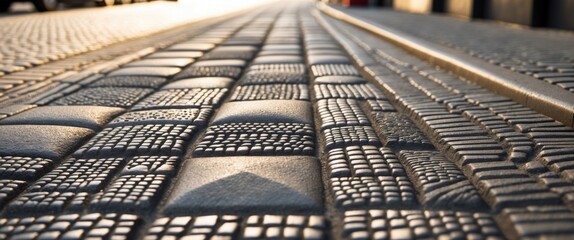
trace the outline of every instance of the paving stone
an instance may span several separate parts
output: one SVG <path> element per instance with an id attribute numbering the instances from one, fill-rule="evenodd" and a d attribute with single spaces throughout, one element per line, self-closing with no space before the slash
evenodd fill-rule
<path id="1" fill-rule="evenodd" d="M 179 44 L 175 44 L 165 49 L 168 51 L 208 51 L 214 48 L 216 44 L 208 43 L 181 43 Z"/>
<path id="2" fill-rule="evenodd" d="M 149 55 L 144 58 L 148 59 L 175 58 L 198 58 L 202 56 L 203 56 L 203 52 L 199 51 L 162 51 L 160 52 L 156 52 Z"/>
<path id="3" fill-rule="evenodd" d="M 260 56 L 256 58 L 253 60 L 253 64 L 300 64 L 304 63 L 304 59 L 303 58 L 299 56 L 289 55 L 273 55 L 271 56 Z"/>
<path id="4" fill-rule="evenodd" d="M 15 125 L 22 125 L 26 124 L 35 125 L 57 125 L 89 128 L 93 130 L 100 130 L 105 124 L 124 111 L 122 108 L 93 106 L 44 106 L 35 108 L 0 121 L 0 124 Z"/>
<path id="5" fill-rule="evenodd" d="M 51 103 L 51 105 L 83 105 L 98 106 L 119 107 L 126 108 L 130 107 L 138 101 L 154 91 L 153 89 L 145 88 L 114 87 L 113 87 L 99 87 L 95 88 L 85 88 L 71 94 L 58 99 Z"/>
<path id="6" fill-rule="evenodd" d="M 167 85 L 162 88 L 163 90 L 168 89 L 183 89 L 200 88 L 204 89 L 221 88 L 230 88 L 234 83 L 233 79 L 229 78 L 221 77 L 203 77 L 205 78 L 200 78 L 182 79 L 171 83 Z"/>
<path id="7" fill-rule="evenodd" d="M 374 146 L 351 146 L 351 147 L 331 149 L 328 153 L 328 168 L 330 176 L 330 185 L 334 195 L 335 202 L 338 207 L 346 208 L 350 208 L 372 206 L 385 206 L 406 207 L 416 205 L 416 195 L 413 186 L 406 175 L 405 171 L 398 159 L 390 149 L 386 148 L 379 149 Z"/>
<path id="8" fill-rule="evenodd" d="M 14 198 L 22 191 L 23 191 L 26 186 L 27 185 L 25 181 L 16 180 L 4 179 L 0 179 L 0 206 L 4 206 L 10 200 Z M 4 178 L 3 175 L 2 178 Z"/>
<path id="9" fill-rule="evenodd" d="M 249 46 L 221 46 L 211 51 L 203 56 L 200 60 L 215 60 L 230 59 L 234 59 L 249 60 L 253 58 L 255 54 L 256 48 Z"/>
<path id="10" fill-rule="evenodd" d="M 19 197 L 13 200 L 6 208 L 6 212 L 10 215 L 20 216 L 21 215 L 31 215 L 58 214 L 62 213 L 66 210 L 68 212 L 76 212 L 81 211 L 83 204 L 88 200 L 88 194 L 84 192 L 77 193 L 67 192 L 29 192 L 19 196 Z"/>
<path id="11" fill-rule="evenodd" d="M 194 151 L 194 156 L 241 156 L 250 155 L 254 156 L 265 155 L 314 155 L 314 132 L 312 126 L 308 124 L 296 123 L 226 123 L 228 124 L 213 125 L 208 128 L 205 135 L 196 147 Z"/>
<path id="12" fill-rule="evenodd" d="M 158 154 L 180 155 L 184 153 L 188 141 L 196 130 L 195 126 L 172 124 L 148 124 L 144 125 L 131 125 L 105 128 L 73 154 L 77 156 L 101 157 L 114 156 L 126 156 Z"/>
<path id="13" fill-rule="evenodd" d="M 221 216 L 213 215 L 207 215 L 205 216 L 193 216 L 167 217 L 157 219 L 151 226 L 145 238 L 150 240 L 172 238 L 184 239 L 189 238 L 221 238 L 244 239 L 260 238 L 307 239 L 324 239 L 326 227 L 325 219 L 321 216 L 315 215 L 310 216 L 294 215 L 254 215 L 242 217 L 233 215 L 225 215 Z"/>
<path id="14" fill-rule="evenodd" d="M 196 88 L 191 89 L 173 89 L 161 90 L 152 94 L 148 97 L 144 99 L 134 106 L 133 110 L 157 109 L 174 108 L 184 108 L 213 107 L 218 106 L 223 99 L 228 90 L 225 88 L 214 88 L 210 89 Z"/>
<path id="15" fill-rule="evenodd" d="M 17 104 L 16 104 L 6 107 L 0 108 L 0 114 L 2 115 L 11 116 L 28 110 L 32 109 L 36 107 L 36 105 Z"/>
<path id="16" fill-rule="evenodd" d="M 131 111 L 117 117 L 107 125 L 110 127 L 129 125 L 164 124 L 194 125 L 200 127 L 201 127 L 207 124 L 209 118 L 212 114 L 213 110 L 212 108 L 186 108 L 182 109 L 162 109 L 138 111 Z"/>
<path id="17" fill-rule="evenodd" d="M 364 84 L 368 82 L 364 79 L 360 77 L 354 76 L 322 76 L 324 77 L 319 77 L 315 78 L 314 83 L 317 84 Z"/>
<path id="18" fill-rule="evenodd" d="M 526 208 L 510 208 L 506 209 L 498 216 L 498 220 L 506 231 L 504 232 L 511 238 L 545 238 L 550 239 L 567 238 L 573 234 L 574 234 L 574 230 L 573 226 L 574 222 L 574 214 L 565 207 L 530 207 Z"/>
<path id="19" fill-rule="evenodd" d="M 351 63 L 350 59 L 345 56 L 341 55 L 308 55 L 307 57 L 309 65 L 314 66 L 314 65 L 335 64 L 351 64 Z"/>
<path id="20" fill-rule="evenodd" d="M 63 126 L 41 125 L 2 125 L 0 128 L 0 155 L 5 156 L 17 156 L 36 157 L 54 160 L 61 160 L 75 149 L 81 142 L 95 132 L 85 128 Z"/>
<path id="21" fill-rule="evenodd" d="M 152 88 L 158 88 L 165 83 L 167 79 L 163 77 L 141 76 L 134 76 L 129 75 L 125 76 L 107 77 L 98 80 L 88 86 L 93 87 L 131 87 Z"/>
<path id="22" fill-rule="evenodd" d="M 387 100 L 379 99 L 377 100 L 369 100 L 365 101 L 365 104 L 366 108 L 370 111 L 366 111 L 371 113 L 378 112 L 394 112 L 396 111 L 395 107 Z"/>
<path id="23" fill-rule="evenodd" d="M 362 100 L 369 99 L 386 99 L 386 98 L 382 91 L 377 88 L 371 84 L 318 84 L 314 86 L 315 94 L 317 99 L 342 98 L 358 99 Z"/>
<path id="24" fill-rule="evenodd" d="M 320 116 L 321 122 L 321 129 L 344 126 L 370 126 L 370 122 L 367 115 L 363 112 L 357 100 L 350 99 L 325 99 L 317 101 L 317 108 Z"/>
<path id="25" fill-rule="evenodd" d="M 262 71 L 281 72 L 294 73 L 305 74 L 307 71 L 307 67 L 303 64 L 259 64 L 261 65 L 254 64 L 249 67 L 249 71 Z"/>
<path id="26" fill-rule="evenodd" d="M 305 71 L 277 70 L 249 70 L 241 79 L 239 82 L 240 85 L 246 85 L 269 84 L 308 84 L 308 79 Z"/>
<path id="27" fill-rule="evenodd" d="M 321 64 L 319 65 L 315 65 L 311 66 L 311 71 L 314 77 L 329 76 L 360 76 L 360 74 L 356 68 L 352 65 L 348 64 Z"/>
<path id="28" fill-rule="evenodd" d="M 96 211 L 105 212 L 137 213 L 153 211 L 160 199 L 167 186 L 168 180 L 165 175 L 147 174 L 145 175 L 124 175 L 113 181 L 108 188 L 94 196 L 90 203 L 90 208 Z"/>
<path id="29" fill-rule="evenodd" d="M 162 77 L 166 78 L 174 75 L 180 72 L 182 70 L 177 67 L 127 67 L 125 68 L 121 68 L 108 74 L 108 76 L 112 77 L 117 76 L 143 76 Z"/>
<path id="30" fill-rule="evenodd" d="M 492 216 L 486 213 L 477 213 L 453 211 L 415 210 L 353 210 L 345 212 L 343 234 L 348 237 L 358 236 L 356 233 L 362 233 L 366 239 L 380 238 L 403 239 L 438 239 L 447 238 L 451 239 L 455 238 L 466 239 L 475 238 L 502 239 L 503 235 L 498 228 Z"/>
<path id="31" fill-rule="evenodd" d="M 195 158 L 185 164 L 181 172 L 181 178 L 175 185 L 170 196 L 167 201 L 165 210 L 166 214 L 178 214 L 176 215 L 217 211 L 231 214 L 236 213 L 246 213 L 253 212 L 284 213 L 295 214 L 299 212 L 309 214 L 322 211 L 322 189 L 320 175 L 320 168 L 318 160 L 312 157 L 235 157 L 233 158 Z"/>
<path id="32" fill-rule="evenodd" d="M 242 68 L 246 66 L 246 61 L 237 59 L 227 59 L 223 60 L 204 60 L 196 62 L 191 66 L 193 67 L 237 67 Z"/>
<path id="33" fill-rule="evenodd" d="M 0 156 L 0 179 L 6 179 L 25 180 L 29 181 L 36 180 L 47 172 L 52 168 L 54 164 L 52 160 L 41 158 L 24 157 L 14 156 Z"/>
<path id="34" fill-rule="evenodd" d="M 179 74 L 177 74 L 173 79 L 180 79 L 200 77 L 227 77 L 237 79 L 240 77 L 242 71 L 242 67 L 222 66 L 196 66 L 192 65 L 182 70 Z"/>
<path id="35" fill-rule="evenodd" d="M 46 215 L 37 217 L 5 218 L 0 218 L 0 224 L 5 226 L 4 231 L 0 232 L 0 237 L 8 239 L 30 239 L 34 238 L 41 239 L 54 239 L 58 238 L 65 239 L 88 239 L 92 238 L 105 239 L 127 239 L 135 237 L 137 233 L 138 227 L 142 224 L 142 220 L 138 216 L 124 214 L 122 215 L 113 213 L 107 214 L 92 213 L 90 214 L 82 214 Z"/>
<path id="36" fill-rule="evenodd" d="M 162 58 L 160 59 L 144 59 L 132 62 L 125 65 L 122 67 L 176 67 L 181 68 L 186 66 L 190 64 L 194 61 L 192 58 Z"/>
<path id="37" fill-rule="evenodd" d="M 122 171 L 121 174 L 126 175 L 142 175 L 157 174 L 161 175 L 174 176 L 177 172 L 179 165 L 181 161 L 179 156 L 136 156 L 129 160 L 127 164 Z"/>
<path id="38" fill-rule="evenodd" d="M 322 130 L 325 140 L 325 147 L 330 150 L 330 149 L 343 147 L 350 146 L 356 146 L 369 145 L 380 146 L 381 144 L 373 128 L 369 126 L 344 126 L 342 127 L 335 127 Z"/>
<path id="39" fill-rule="evenodd" d="M 464 209 L 468 210 L 485 208 L 485 204 L 476 190 L 461 171 L 457 168 L 455 164 L 449 161 L 438 152 L 432 151 L 403 151 L 399 152 L 401 161 L 405 167 L 409 176 L 422 196 L 423 203 L 429 207 L 437 208 L 460 209 Z"/>
<path id="40" fill-rule="evenodd" d="M 399 113 L 375 113 L 373 115 L 376 121 L 375 125 L 382 139 L 385 146 L 400 146 L 404 148 L 414 148 L 433 149 L 434 147 L 421 130 L 406 116 Z"/>
<path id="41" fill-rule="evenodd" d="M 228 123 L 298 123 L 311 124 L 314 122 L 312 118 L 312 106 L 308 101 L 286 100 L 260 100 L 262 101 L 230 102 L 222 105 L 218 112 L 215 116 L 212 123 L 213 125 Z"/>
<path id="42" fill-rule="evenodd" d="M 416 195 L 411 183 L 406 176 L 382 176 L 374 177 L 368 176 L 364 177 L 360 176 L 352 177 L 334 177 L 330 178 L 329 183 L 334 195 L 334 200 L 338 208 L 347 209 L 360 208 L 364 207 L 375 208 L 383 206 L 392 207 L 411 207 L 417 205 Z"/>
<path id="43" fill-rule="evenodd" d="M 239 86 L 235 88 L 233 93 L 231 97 L 231 101 L 265 100 L 308 100 L 310 99 L 308 90 L 309 86 L 305 84 L 265 84 L 263 85 L 253 85 Z"/>
<path id="44" fill-rule="evenodd" d="M 121 158 L 103 158 L 93 159 L 71 158 L 33 184 L 29 189 L 30 192 L 44 192 L 48 193 L 57 192 L 83 192 L 94 193 L 102 190 L 111 179 L 121 168 L 125 163 L 125 159 Z"/>

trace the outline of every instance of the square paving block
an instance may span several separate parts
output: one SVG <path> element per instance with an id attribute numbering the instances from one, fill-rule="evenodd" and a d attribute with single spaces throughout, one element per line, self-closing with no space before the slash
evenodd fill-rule
<path id="1" fill-rule="evenodd" d="M 181 71 L 181 69 L 177 67 L 127 67 L 125 68 L 121 68 L 108 74 L 108 76 L 122 76 L 129 75 L 148 76 L 165 77 L 169 77 L 176 74 Z"/>
<path id="2" fill-rule="evenodd" d="M 314 84 L 364 84 L 368 82 L 364 79 L 360 77 L 354 76 L 325 76 L 321 77 L 317 77 L 314 82 L 316 83 Z"/>
<path id="3" fill-rule="evenodd" d="M 102 127 L 116 116 L 124 112 L 124 109 L 112 107 L 90 106 L 46 106 L 42 107 L 38 107 L 13 116 L 0 121 L 0 124 L 12 125 L 23 124 L 50 125 L 71 126 L 89 128 L 95 130 L 101 129 Z"/>
<path id="4" fill-rule="evenodd" d="M 207 60 L 199 61 L 193 64 L 192 66 L 197 67 L 210 67 L 221 66 L 240 67 L 245 67 L 246 63 L 246 61 L 237 59 L 227 59 L 225 60 Z"/>
<path id="5" fill-rule="evenodd" d="M 128 112 L 116 118 L 108 124 L 108 127 L 122 126 L 127 125 L 163 124 L 174 124 L 189 125 L 204 126 L 207 122 L 213 111 L 213 108 L 184 108 L 182 109 L 160 109 L 140 111 L 134 111 Z"/>
<path id="6" fill-rule="evenodd" d="M 215 44 L 209 43 L 181 43 L 172 46 L 166 49 L 168 51 L 207 51 L 215 47 Z"/>
<path id="7" fill-rule="evenodd" d="M 215 44 L 211 43 L 180 43 L 172 46 L 166 49 L 166 50 L 171 51 L 200 51 L 204 52 L 209 50 L 215 47 Z"/>
<path id="8" fill-rule="evenodd" d="M 165 212 L 171 215 L 224 212 L 228 214 L 239 213 L 282 213 L 286 214 L 297 213 L 317 213 L 322 211 L 322 193 L 321 172 L 318 160 L 312 157 L 227 157 L 225 158 L 198 158 L 189 160 L 182 170 L 180 179 L 176 184 L 167 202 Z"/>
<path id="9" fill-rule="evenodd" d="M 37 157 L 55 160 L 60 160 L 70 153 L 81 143 L 88 137 L 94 133 L 92 130 L 86 128 L 62 126 L 44 125 L 4 125 L 0 127 L 0 155 Z"/>
<path id="10" fill-rule="evenodd" d="M 254 123 L 300 123 L 313 124 L 312 104 L 306 101 L 290 100 L 261 100 L 259 101 L 252 101 L 230 102 L 223 104 L 214 119 L 213 124 L 234 123 L 243 123 L 247 122 Z"/>
<path id="11" fill-rule="evenodd" d="M 240 77 L 242 71 L 242 67 L 222 66 L 206 66 L 204 67 L 191 65 L 191 66 L 184 69 L 179 74 L 174 77 L 174 79 L 179 79 L 199 77 L 227 77 L 231 78 L 236 79 Z"/>
<path id="12" fill-rule="evenodd" d="M 309 65 L 328 64 L 351 64 L 351 60 L 350 59 L 342 55 L 313 55 L 309 56 L 306 57 L 309 61 Z"/>
<path id="13" fill-rule="evenodd" d="M 178 68 L 184 67 L 193 62 L 194 62 L 194 59 L 190 58 L 164 58 L 160 59 L 144 59 L 132 62 L 123 66 L 128 67 L 180 67 Z"/>
<path id="14" fill-rule="evenodd" d="M 168 80 L 163 77 L 139 76 L 117 76 L 115 77 L 106 77 L 96 81 L 88 86 L 91 87 L 132 87 L 153 88 L 158 88 Z"/>
<path id="15" fill-rule="evenodd" d="M 201 88 L 207 89 L 212 88 L 229 88 L 233 85 L 234 81 L 233 79 L 225 77 L 203 77 L 201 78 L 196 78 L 184 79 L 173 82 L 163 87 L 162 89 L 180 89 Z"/>
<path id="16" fill-rule="evenodd" d="M 304 59 L 303 58 L 299 56 L 287 55 L 274 55 L 272 56 L 262 56 L 258 57 L 253 60 L 253 64 L 295 64 L 304 63 Z"/>
<path id="17" fill-rule="evenodd" d="M 249 85 L 239 86 L 235 89 L 231 98 L 231 101 L 238 101 L 261 100 L 278 100 L 276 99 L 285 100 L 310 100 L 309 87 L 307 84 L 260 84 L 258 85 Z"/>
<path id="18" fill-rule="evenodd" d="M 146 59 L 152 59 L 171 58 L 198 58 L 202 56 L 203 56 L 203 52 L 199 51 L 164 51 L 162 52 L 157 52 L 146 56 Z"/>
<path id="19" fill-rule="evenodd" d="M 121 107 L 125 108 L 129 107 L 155 90 L 148 88 L 111 87 L 98 87 L 96 88 L 85 88 L 71 94 L 58 99 L 51 103 L 51 105 L 93 105 L 98 106 Z"/>
<path id="20" fill-rule="evenodd" d="M 147 98 L 146 98 L 133 107 L 134 110 L 169 108 L 180 108 L 203 107 L 212 107 L 220 104 L 228 90 L 227 88 L 214 88 L 210 89 L 195 88 L 191 89 L 169 89 L 156 92 Z"/>

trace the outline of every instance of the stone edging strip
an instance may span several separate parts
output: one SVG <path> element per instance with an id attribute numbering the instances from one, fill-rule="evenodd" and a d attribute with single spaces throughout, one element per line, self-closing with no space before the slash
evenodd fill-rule
<path id="1" fill-rule="evenodd" d="M 550 86 L 540 81 L 491 64 L 480 59 L 475 58 L 463 52 L 430 42 L 367 20 L 349 15 L 324 3 L 319 3 L 318 7 L 320 11 L 332 17 L 369 32 L 402 48 L 432 63 L 447 69 L 480 85 L 490 90 L 508 97 L 522 104 L 565 124 L 574 128 L 574 94 L 554 86 Z"/>

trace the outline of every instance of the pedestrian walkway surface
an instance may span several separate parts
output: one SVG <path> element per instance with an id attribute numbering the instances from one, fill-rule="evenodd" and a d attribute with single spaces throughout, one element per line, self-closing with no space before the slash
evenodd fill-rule
<path id="1" fill-rule="evenodd" d="M 436 239 L 567 239 L 574 234 L 574 130 L 555 120 L 420 59 L 398 47 L 320 13 L 311 1 L 279 1 L 253 9 L 181 26 L 141 38 L 111 42 L 109 46 L 7 73 L 0 81 L 11 82 L 0 98 L 0 239 Z M 108 14 L 106 8 L 92 14 Z M 50 71 L 37 69 L 49 65 Z"/>
<path id="2" fill-rule="evenodd" d="M 347 13 L 377 22 L 417 37 L 458 49 L 494 64 L 557 86 L 565 89 L 574 92 L 574 33 L 570 31 L 562 31 L 542 29 L 530 29 L 498 23 L 478 20 L 472 21 L 445 16 L 413 14 L 381 9 L 349 9 L 339 8 Z"/>

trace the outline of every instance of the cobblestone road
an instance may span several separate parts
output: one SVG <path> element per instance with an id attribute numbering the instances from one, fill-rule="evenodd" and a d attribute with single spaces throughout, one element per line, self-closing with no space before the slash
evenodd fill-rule
<path id="1" fill-rule="evenodd" d="M 309 1 L 282 1 L 244 13 L 190 24 L 148 37 L 124 41 L 88 53 L 40 64 L 58 72 L 49 77 L 37 78 L 27 70 L 7 74 L 1 81 L 19 81 L 0 101 L 0 154 L 0 239 L 360 239 L 477 239 L 568 238 L 574 235 L 574 129 L 436 67 L 380 39 L 321 15 Z M 98 28 L 81 30 L 96 35 Z M 78 10 L 96 15 L 99 10 Z M 82 58 L 86 63 L 73 65 Z M 132 11 L 128 8 L 108 11 Z"/>

